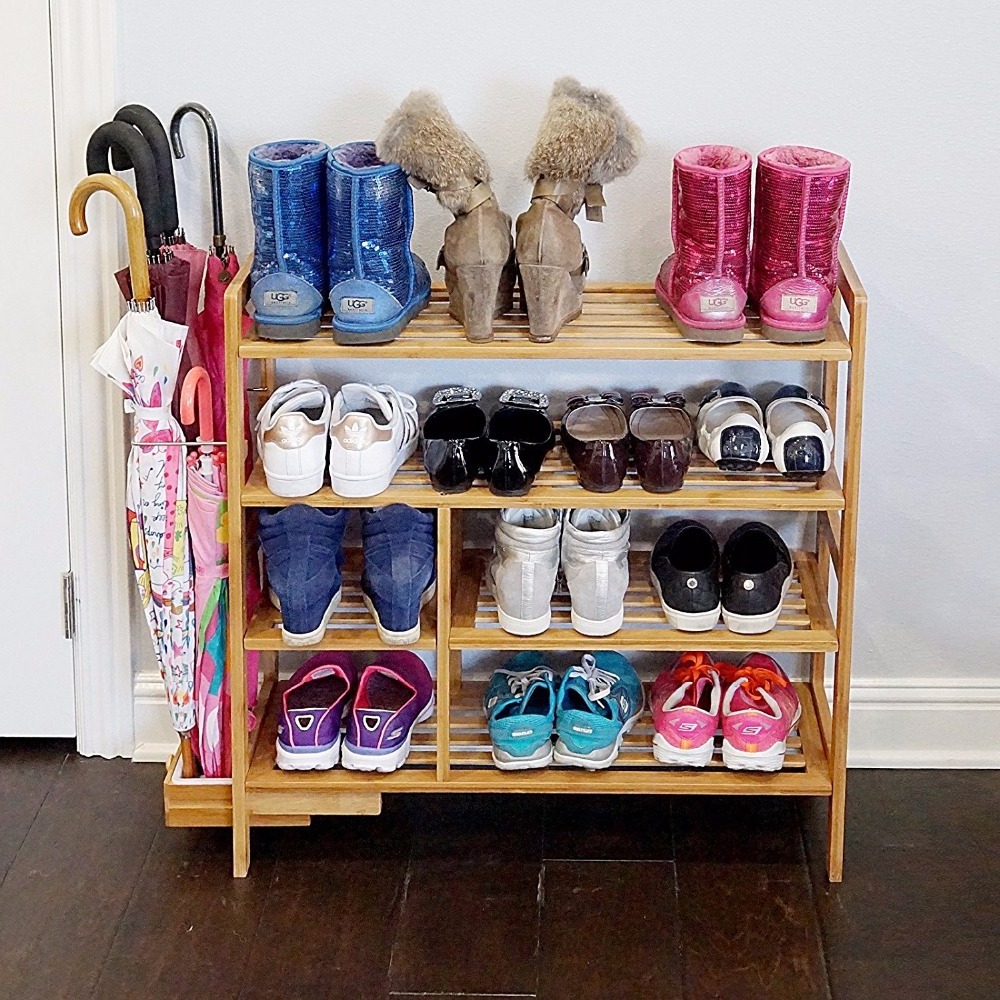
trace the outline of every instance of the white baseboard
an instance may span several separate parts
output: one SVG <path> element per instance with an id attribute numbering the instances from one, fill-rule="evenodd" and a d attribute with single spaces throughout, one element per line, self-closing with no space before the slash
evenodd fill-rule
<path id="1" fill-rule="evenodd" d="M 943 678 L 857 678 L 852 683 L 848 763 L 852 767 L 895 768 L 1000 768 L 1000 678 L 989 677 Z"/>
<path id="2" fill-rule="evenodd" d="M 981 677 L 977 678 L 856 678 L 852 684 L 848 766 L 878 768 L 1000 768 L 1000 678 Z M 166 761 L 178 744 L 171 725 L 161 679 L 154 671 L 135 676 L 135 761 Z"/>

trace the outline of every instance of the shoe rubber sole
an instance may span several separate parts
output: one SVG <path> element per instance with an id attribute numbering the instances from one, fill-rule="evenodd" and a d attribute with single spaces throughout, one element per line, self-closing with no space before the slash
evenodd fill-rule
<path id="1" fill-rule="evenodd" d="M 380 640 L 388 645 L 399 646 L 409 645 L 419 640 L 421 631 L 419 615 L 416 623 L 412 628 L 402 631 L 396 632 L 385 629 L 381 622 L 375 606 L 367 594 L 362 593 L 363 602 L 374 619 Z M 434 598 L 436 591 L 436 580 L 421 594 L 420 603 L 421 609 Z"/>
<path id="2" fill-rule="evenodd" d="M 522 619 L 506 614 L 498 605 L 497 610 L 500 627 L 509 634 L 520 636 L 534 636 L 546 631 L 551 625 L 551 608 L 547 609 L 543 615 L 533 619 Z"/>
<path id="3" fill-rule="evenodd" d="M 278 768 L 284 770 L 325 770 L 333 768 L 340 760 L 340 736 L 338 732 L 337 742 L 331 746 L 320 750 L 304 752 L 291 752 L 282 747 L 280 741 L 276 741 L 276 763 Z"/>
<path id="4" fill-rule="evenodd" d="M 384 753 L 364 753 L 354 750 L 345 738 L 343 745 L 341 758 L 343 767 L 348 769 L 368 772 L 389 773 L 401 767 L 407 758 L 410 751 L 412 727 L 404 742 L 394 750 Z M 414 726 L 429 719 L 434 711 L 435 699 L 433 693 L 430 701 L 414 722 Z"/>
<path id="5" fill-rule="evenodd" d="M 776 626 L 785 599 L 792 580 L 791 573 L 783 582 L 780 599 L 776 608 L 766 613 L 754 615 L 745 615 L 729 612 L 723 605 L 722 610 L 722 618 L 728 630 L 735 633 L 749 635 L 767 633 Z"/>
<path id="6" fill-rule="evenodd" d="M 318 335 L 321 325 L 321 311 L 315 313 L 296 322 L 290 323 L 268 322 L 267 318 L 259 315 L 255 315 L 255 328 L 257 335 L 260 339 L 283 341 L 307 340 L 314 338 Z"/>
<path id="7" fill-rule="evenodd" d="M 672 746 L 661 734 L 655 733 L 653 740 L 653 753 L 656 760 L 661 763 L 675 766 L 698 767 L 705 767 L 710 763 L 714 752 L 714 739 L 710 739 L 702 746 L 694 748 L 684 749 Z"/>
<path id="8" fill-rule="evenodd" d="M 571 608 L 571 623 L 574 630 L 583 635 L 595 637 L 610 635 L 622 628 L 624 617 L 624 606 L 615 615 L 603 620 L 592 620 L 584 618 Z"/>
<path id="9" fill-rule="evenodd" d="M 650 566 L 649 576 L 662 608 L 669 624 L 678 630 L 691 632 L 710 631 L 719 621 L 722 609 L 721 603 L 714 609 L 702 612 L 684 612 L 670 607 L 664 600 L 658 579 Z"/>
<path id="10" fill-rule="evenodd" d="M 531 754 L 521 756 L 510 754 L 493 746 L 492 753 L 493 762 L 498 769 L 508 771 L 538 769 L 546 767 L 553 761 L 554 749 L 551 739 Z"/>
<path id="11" fill-rule="evenodd" d="M 768 340 L 772 342 L 790 344 L 822 342 L 826 337 L 828 322 L 824 322 L 822 327 L 809 330 L 793 330 L 776 327 L 761 319 L 761 333 Z"/>
<path id="12" fill-rule="evenodd" d="M 740 750 L 734 747 L 724 737 L 722 745 L 722 756 L 724 765 L 729 769 L 737 770 L 773 772 L 782 770 L 787 747 L 786 740 L 780 741 L 764 751 L 755 752 Z M 789 732 L 796 726 L 801 716 L 802 709 L 800 705 L 792 722 Z"/>
<path id="13" fill-rule="evenodd" d="M 285 628 L 283 622 L 281 628 L 282 640 L 286 645 L 296 647 L 306 647 L 318 644 L 324 636 L 330 619 L 341 601 L 342 593 L 342 587 L 335 594 L 325 610 L 320 624 L 310 632 L 301 634 L 288 632 Z M 280 606 L 272 589 L 271 594 L 272 601 L 280 613 Z"/>
<path id="14" fill-rule="evenodd" d="M 625 737 L 642 715 L 643 706 L 635 714 L 626 720 L 618 733 L 614 742 L 605 747 L 600 747 L 586 754 L 577 754 L 570 750 L 561 739 L 557 740 L 553 753 L 553 762 L 560 765 L 580 767 L 589 770 L 602 770 L 611 766 L 618 757 L 622 743 Z"/>

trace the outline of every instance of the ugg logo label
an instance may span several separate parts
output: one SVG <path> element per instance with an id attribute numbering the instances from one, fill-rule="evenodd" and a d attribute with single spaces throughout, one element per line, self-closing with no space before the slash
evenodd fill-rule
<path id="1" fill-rule="evenodd" d="M 736 301 L 735 296 L 722 294 L 718 295 L 700 296 L 700 307 L 702 313 L 709 313 L 725 311 L 731 312 L 736 310 Z"/>
<path id="2" fill-rule="evenodd" d="M 341 312 L 347 314 L 370 314 L 374 313 L 374 298 L 352 297 L 342 297 L 340 301 Z"/>
<path id="3" fill-rule="evenodd" d="M 781 297 L 781 309 L 786 312 L 803 313 L 808 313 L 815 312 L 818 307 L 818 297 L 815 295 L 803 295 L 783 294 Z"/>
<path id="4" fill-rule="evenodd" d="M 264 301 L 265 305 L 276 306 L 293 306 L 297 304 L 298 296 L 298 292 L 287 290 L 269 290 L 264 292 Z"/>

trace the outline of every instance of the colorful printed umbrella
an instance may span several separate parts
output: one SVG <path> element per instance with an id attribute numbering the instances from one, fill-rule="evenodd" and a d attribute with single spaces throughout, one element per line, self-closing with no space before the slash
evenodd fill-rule
<path id="1" fill-rule="evenodd" d="M 70 227 L 76 235 L 86 234 L 85 205 L 96 190 L 107 190 L 119 200 L 125 213 L 134 299 L 112 335 L 96 353 L 91 365 L 121 388 L 134 423 L 127 477 L 126 516 L 136 580 L 162 677 L 166 687 L 173 725 L 180 735 L 185 777 L 195 775 L 190 735 L 195 726 L 194 686 L 195 636 L 194 586 L 188 530 L 187 473 L 181 429 L 170 409 L 188 328 L 161 319 L 151 295 L 144 248 L 142 211 L 133 192 L 120 179 L 96 173 L 76 186 L 70 200 Z"/>
<path id="2" fill-rule="evenodd" d="M 197 623 L 196 667 L 195 671 L 196 751 L 206 777 L 231 777 L 230 685 L 226 662 L 229 597 L 228 559 L 227 496 L 225 475 L 226 449 L 209 445 L 190 452 L 188 458 L 188 512 L 195 572 L 195 611 Z M 211 385 L 206 370 L 200 366 L 191 369 L 184 381 L 181 393 L 181 420 L 187 426 L 194 425 L 197 407 L 198 441 L 214 442 L 212 396 Z"/>

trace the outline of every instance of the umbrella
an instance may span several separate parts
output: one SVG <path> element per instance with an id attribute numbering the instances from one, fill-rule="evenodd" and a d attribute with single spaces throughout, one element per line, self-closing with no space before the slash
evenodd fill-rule
<path id="1" fill-rule="evenodd" d="M 195 612 L 197 623 L 196 665 L 195 672 L 196 749 L 205 777 L 227 777 L 231 775 L 230 691 L 226 662 L 229 596 L 228 568 L 227 497 L 225 475 L 226 449 L 214 447 L 212 392 L 208 374 L 202 366 L 190 369 L 182 385 L 180 406 L 182 423 L 189 426 L 195 423 L 197 408 L 198 442 L 209 442 L 188 454 L 188 511 L 195 578 Z"/>
<path id="2" fill-rule="evenodd" d="M 163 223 L 155 161 L 147 143 L 135 129 L 122 122 L 107 122 L 95 130 L 88 143 L 86 157 L 88 174 L 109 174 L 109 154 L 112 149 L 123 150 L 135 172 L 136 187 L 144 221 L 147 266 L 156 303 L 161 316 L 171 322 L 182 323 L 186 321 L 188 291 L 190 280 L 190 264 L 167 251 L 161 251 Z M 115 277 L 127 301 L 132 298 L 129 267 L 116 273 Z"/>
<path id="3" fill-rule="evenodd" d="M 215 121 L 208 109 L 198 103 L 188 103 L 179 107 L 171 118 L 170 133 L 175 156 L 182 159 L 185 155 L 180 132 L 181 123 L 186 114 L 194 113 L 203 121 L 207 133 L 210 189 L 213 224 L 212 252 L 208 259 L 205 278 L 203 311 L 199 314 L 194 330 L 213 390 L 213 425 L 218 429 L 226 427 L 226 367 L 224 325 L 224 293 L 229 283 L 239 270 L 239 262 L 233 248 L 228 243 L 224 227 L 218 135 Z M 252 453 L 249 447 L 249 419 L 247 403 L 244 397 L 244 426 L 247 444 L 248 474 L 252 465 Z"/>
<path id="4" fill-rule="evenodd" d="M 195 723 L 194 692 L 195 635 L 194 591 L 187 521 L 187 473 L 181 429 L 169 411 L 188 328 L 162 319 L 153 300 L 143 244 L 143 215 L 136 196 L 124 182 L 110 175 L 94 174 L 79 182 L 70 199 L 70 227 L 76 235 L 86 234 L 85 205 L 95 190 L 109 191 L 119 200 L 125 212 L 133 293 L 127 311 L 106 343 L 96 352 L 91 364 L 125 392 L 127 410 L 135 415 L 126 491 L 126 517 L 137 585 L 167 693 L 173 725 L 180 735 L 184 777 L 195 775 L 191 736 Z"/>
<path id="5" fill-rule="evenodd" d="M 218 133 L 214 117 L 203 105 L 191 102 L 180 106 L 173 114 L 170 124 L 170 135 L 175 156 L 182 159 L 185 155 L 180 131 L 183 118 L 191 112 L 201 119 L 206 129 L 209 165 L 209 180 L 213 225 L 212 249 L 206 267 L 203 309 L 195 322 L 194 332 L 199 344 L 204 365 L 208 372 L 212 388 L 214 426 L 219 434 L 226 428 L 226 356 L 224 322 L 224 295 L 229 283 L 239 270 L 239 262 L 233 247 L 229 245 L 224 227 Z M 248 557 L 245 587 L 247 618 L 251 618 L 258 607 L 262 594 L 254 559 Z M 244 394 L 243 405 L 243 420 L 245 475 L 249 476 L 253 467 L 253 447 L 251 439 L 248 401 Z M 248 682 L 248 705 L 255 706 L 260 655 L 256 652 L 247 652 L 246 659 Z M 244 315 L 244 336 L 252 325 L 252 321 Z M 244 385 L 246 384 L 247 364 L 244 360 Z"/>
<path id="6" fill-rule="evenodd" d="M 146 141 L 152 153 L 158 180 L 163 240 L 177 258 L 188 261 L 190 268 L 185 322 L 190 327 L 194 326 L 198 309 L 207 252 L 188 243 L 179 222 L 171 150 L 167 135 L 159 119 L 150 109 L 138 104 L 131 104 L 122 107 L 116 114 L 114 120 L 126 123 L 136 128 Z M 112 162 L 116 169 L 128 169 L 130 165 L 126 156 L 117 149 L 112 149 Z M 197 341 L 191 341 L 185 346 L 192 365 L 202 363 L 197 350 Z"/>

